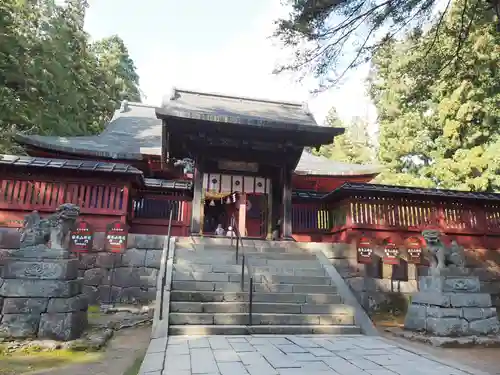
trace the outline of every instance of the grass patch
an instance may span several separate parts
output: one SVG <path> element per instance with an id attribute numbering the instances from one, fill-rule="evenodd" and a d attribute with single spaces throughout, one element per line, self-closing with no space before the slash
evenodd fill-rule
<path id="1" fill-rule="evenodd" d="M 145 354 L 142 354 L 135 359 L 133 364 L 125 371 L 124 375 L 138 375 L 140 368 L 141 365 L 144 358 Z"/>
<path id="2" fill-rule="evenodd" d="M 97 353 L 77 352 L 66 350 L 43 351 L 39 351 L 35 348 L 31 348 L 27 350 L 8 353 L 4 351 L 0 351 L 0 375 L 18 375 L 40 370 L 47 369 L 69 365 L 91 362 L 98 360 L 103 353 Z"/>
<path id="3" fill-rule="evenodd" d="M 97 315 L 101 313 L 101 311 L 100 306 L 96 305 L 89 305 L 88 308 L 87 313 L 90 315 Z"/>

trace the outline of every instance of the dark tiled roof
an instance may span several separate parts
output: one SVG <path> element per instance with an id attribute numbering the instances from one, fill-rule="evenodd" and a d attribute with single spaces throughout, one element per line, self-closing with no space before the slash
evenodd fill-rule
<path id="1" fill-rule="evenodd" d="M 293 190 L 292 193 L 292 198 L 301 199 L 320 199 L 324 197 L 324 196 L 329 193 L 324 193 L 315 191 L 303 190 Z"/>
<path id="2" fill-rule="evenodd" d="M 319 131 L 324 130 L 324 126 L 320 128 L 305 103 L 297 103 L 231 96 L 222 94 L 198 92 L 178 89 L 174 89 L 170 96 L 165 97 L 161 107 L 156 110 L 158 116 L 169 116 L 208 121 L 267 127 L 273 127 L 294 130 L 306 126 L 307 130 L 314 131 L 308 127 L 314 127 Z M 340 134 L 343 129 L 339 129 Z"/>
<path id="3" fill-rule="evenodd" d="M 18 134 L 15 139 L 20 143 L 46 149 L 91 157 L 99 157 L 124 160 L 141 160 L 144 155 L 161 156 L 162 144 L 162 121 L 156 118 L 155 110 L 153 106 L 137 103 L 127 103 L 124 111 L 117 110 L 101 135 L 82 137 L 64 137 L 29 135 Z M 321 157 L 315 156 L 305 150 L 294 172 L 299 174 L 322 175 L 332 176 L 378 174 L 378 167 L 337 162 Z M 299 108 L 299 104 L 288 104 L 293 108 Z M 300 115 L 305 116 L 304 121 L 309 118 L 307 114 Z M 309 120 L 316 124 L 311 116 Z"/>
<path id="4" fill-rule="evenodd" d="M 331 199 L 348 194 L 368 194 L 382 196 L 388 196 L 392 197 L 398 195 L 403 195 L 419 197 L 455 199 L 459 198 L 462 199 L 487 200 L 492 201 L 500 201 L 500 194 L 496 193 L 468 192 L 455 190 L 433 189 L 429 188 L 407 187 L 389 185 L 362 183 L 344 183 L 344 184 L 324 197 L 324 199 Z"/>
<path id="5" fill-rule="evenodd" d="M 0 155 L 0 166 L 5 165 L 18 167 L 37 168 L 43 168 L 64 169 L 95 172 L 106 172 L 126 174 L 140 175 L 144 174 L 140 170 L 132 166 L 126 164 L 91 161 L 57 159 L 55 159 L 9 155 Z"/>
<path id="6" fill-rule="evenodd" d="M 145 178 L 145 183 L 146 187 L 155 188 L 175 189 L 178 190 L 190 190 L 192 187 L 192 182 L 183 180 L 165 180 L 149 178 Z"/>
<path id="7" fill-rule="evenodd" d="M 380 167 L 373 165 L 368 165 L 352 164 L 334 161 L 320 156 L 316 156 L 309 152 L 304 150 L 295 171 L 296 174 L 313 175 L 336 176 L 367 175 L 377 175 L 380 171 Z"/>
<path id="8" fill-rule="evenodd" d="M 128 160 L 141 160 L 144 155 L 161 155 L 162 121 L 156 118 L 154 107 L 139 103 L 126 103 L 123 111 L 117 110 L 103 132 L 97 136 L 75 137 L 64 137 L 48 136 L 26 135 L 19 134 L 14 138 L 20 143 L 57 151 L 89 156 Z"/>

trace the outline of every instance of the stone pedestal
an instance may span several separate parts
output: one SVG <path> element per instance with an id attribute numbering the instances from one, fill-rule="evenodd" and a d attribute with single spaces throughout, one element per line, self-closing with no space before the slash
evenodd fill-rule
<path id="1" fill-rule="evenodd" d="M 480 282 L 478 277 L 468 276 L 457 276 L 441 275 L 439 276 L 425 276 L 419 278 L 419 292 L 413 296 L 405 319 L 404 328 L 408 330 L 420 332 L 435 336 L 450 337 L 477 335 L 481 336 L 497 334 L 500 328 L 496 310 L 492 305 L 490 294 L 480 292 Z"/>
<path id="2" fill-rule="evenodd" d="M 80 337 L 87 325 L 87 317 L 88 301 L 82 293 L 82 286 L 83 280 L 78 279 L 78 259 L 72 259 L 67 251 L 53 250 L 44 245 L 25 247 L 13 253 L 6 260 L 0 280 L 0 337 L 11 338 L 26 338 L 31 337 L 46 338 L 66 341 Z"/>

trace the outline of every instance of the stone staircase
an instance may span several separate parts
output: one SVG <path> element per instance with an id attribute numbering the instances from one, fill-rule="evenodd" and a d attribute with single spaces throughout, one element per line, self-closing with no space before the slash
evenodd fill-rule
<path id="1" fill-rule="evenodd" d="M 185 238 L 178 239 L 176 246 L 170 298 L 169 333 L 190 335 L 201 334 L 263 334 L 267 333 L 294 334 L 320 333 L 327 334 L 360 334 L 360 329 L 354 322 L 354 309 L 342 303 L 342 299 L 315 255 L 291 243 L 259 241 L 247 241 L 236 263 L 235 248 L 230 246 L 229 239 L 205 238 Z M 254 277 L 253 291 L 252 318 L 249 322 L 249 271 Z M 241 291 L 241 275 L 243 269 L 245 273 L 244 291 Z M 244 251 L 246 262 L 242 266 L 242 255 Z"/>

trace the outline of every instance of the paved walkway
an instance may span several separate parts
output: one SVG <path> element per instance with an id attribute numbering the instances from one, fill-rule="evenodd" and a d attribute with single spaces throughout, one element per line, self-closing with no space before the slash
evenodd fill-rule
<path id="1" fill-rule="evenodd" d="M 152 364 L 164 356 L 163 373 L 154 368 L 144 369 L 148 375 L 192 375 L 196 374 L 213 375 L 365 375 L 463 375 L 486 373 L 466 368 L 458 364 L 452 364 L 436 359 L 417 350 L 405 347 L 381 337 L 354 336 L 311 335 L 292 336 L 261 335 L 257 336 L 218 336 L 198 337 L 170 336 L 165 354 L 160 350 L 165 348 L 165 339 L 155 339 L 151 344 L 147 354 Z"/>

